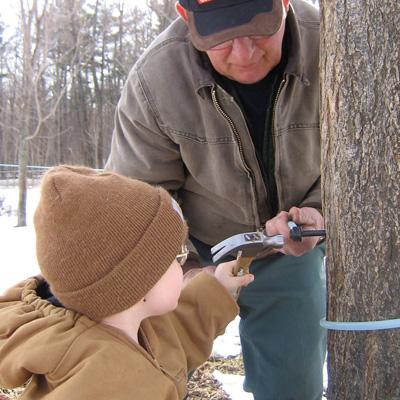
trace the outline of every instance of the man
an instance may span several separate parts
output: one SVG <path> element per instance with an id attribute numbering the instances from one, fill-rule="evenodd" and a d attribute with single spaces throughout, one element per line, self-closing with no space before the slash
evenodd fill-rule
<path id="1" fill-rule="evenodd" d="M 257 0 L 180 0 L 176 7 L 181 18 L 173 22 L 155 41 L 133 67 L 123 91 L 117 108 L 112 148 L 107 168 L 166 188 L 179 200 L 189 225 L 191 254 L 186 269 L 211 263 L 210 247 L 234 234 L 264 229 L 268 235 L 283 234 L 286 245 L 278 252 L 263 255 L 250 266 L 256 280 L 249 287 L 243 289 L 238 300 L 241 310 L 240 332 L 246 376 L 244 389 L 253 393 L 255 400 L 322 399 L 322 368 L 325 354 L 324 335 L 318 321 L 325 315 L 325 282 L 322 267 L 323 249 L 318 244 L 318 238 L 308 238 L 296 243 L 289 238 L 288 220 L 292 220 L 307 229 L 323 229 L 320 186 L 319 86 L 318 76 L 319 26 L 318 10 L 302 0 Z"/>

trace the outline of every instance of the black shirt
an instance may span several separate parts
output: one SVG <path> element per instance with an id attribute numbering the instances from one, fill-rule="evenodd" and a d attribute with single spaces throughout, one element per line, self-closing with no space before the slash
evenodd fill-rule
<path id="1" fill-rule="evenodd" d="M 290 34 L 288 29 L 286 29 L 283 42 L 282 55 L 281 61 L 267 76 L 260 81 L 253 84 L 243 84 L 232 80 L 220 74 L 212 67 L 212 74 L 218 85 L 219 85 L 232 95 L 243 111 L 250 134 L 253 142 L 260 167 L 267 190 L 271 215 L 276 215 L 278 208 L 278 203 L 276 183 L 274 175 L 274 156 L 273 127 L 273 116 L 275 100 L 278 93 L 279 87 L 283 79 L 283 74 L 287 61 L 290 44 Z"/>

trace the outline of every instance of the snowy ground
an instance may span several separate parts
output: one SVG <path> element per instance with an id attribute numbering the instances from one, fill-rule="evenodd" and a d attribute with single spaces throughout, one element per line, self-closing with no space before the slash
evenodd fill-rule
<path id="1" fill-rule="evenodd" d="M 35 253 L 35 235 L 32 221 L 34 211 L 40 195 L 38 187 L 31 188 L 28 192 L 27 205 L 27 227 L 19 228 L 15 228 L 17 221 L 16 213 L 11 210 L 16 210 L 17 200 L 17 190 L 14 188 L 8 188 L 0 187 L 0 205 L 3 198 L 3 207 L 11 211 L 10 215 L 0 215 L 0 250 L 1 254 L 0 271 L 0 294 L 8 287 L 28 277 L 39 273 L 39 268 L 37 264 Z M 241 350 L 238 332 L 238 318 L 227 327 L 225 334 L 215 340 L 213 351 L 216 355 L 223 357 L 234 356 L 240 354 Z M 253 396 L 243 391 L 242 386 L 244 377 L 242 376 L 224 374 L 215 370 L 214 377 L 222 383 L 224 391 L 230 396 L 232 400 L 252 400 Z"/>
<path id="2" fill-rule="evenodd" d="M 11 211 L 11 215 L 0 215 L 0 247 L 1 251 L 0 276 L 0 293 L 4 291 L 9 286 L 38 273 L 39 269 L 37 263 L 35 253 L 35 235 L 32 221 L 33 213 L 39 198 L 39 189 L 36 187 L 28 191 L 27 208 L 27 227 L 19 228 L 14 228 L 17 223 L 17 218 L 15 214 L 18 201 L 18 191 L 14 188 L 6 188 L 0 187 L 0 202 L 4 197 L 3 207 Z"/>

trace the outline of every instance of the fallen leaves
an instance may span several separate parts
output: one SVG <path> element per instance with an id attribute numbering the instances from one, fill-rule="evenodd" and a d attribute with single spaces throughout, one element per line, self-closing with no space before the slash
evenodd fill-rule
<path id="1" fill-rule="evenodd" d="M 218 380 L 214 378 L 213 371 L 216 370 L 226 374 L 244 375 L 242 356 L 239 356 L 226 359 L 222 358 L 214 358 L 212 357 L 205 363 L 195 371 L 188 383 L 188 400 L 200 400 L 204 399 L 221 400 L 230 400 L 230 398 L 222 388 L 222 386 Z"/>

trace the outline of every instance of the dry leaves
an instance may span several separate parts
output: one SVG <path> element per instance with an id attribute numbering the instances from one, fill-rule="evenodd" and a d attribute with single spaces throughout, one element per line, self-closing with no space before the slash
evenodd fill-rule
<path id="1" fill-rule="evenodd" d="M 189 381 L 188 386 L 188 400 L 200 400 L 204 399 L 221 400 L 230 400 L 230 397 L 222 389 L 222 387 L 218 380 L 213 377 L 213 371 L 217 370 L 223 373 L 238 375 L 244 375 L 243 364 L 241 355 L 227 359 L 219 358 L 210 358 L 207 362 L 197 369 Z"/>

